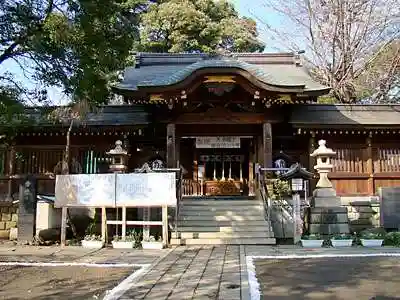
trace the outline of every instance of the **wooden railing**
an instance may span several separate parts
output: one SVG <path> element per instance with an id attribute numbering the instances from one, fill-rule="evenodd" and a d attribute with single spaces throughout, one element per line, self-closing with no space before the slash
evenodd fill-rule
<path id="1" fill-rule="evenodd" d="M 201 195 L 201 184 L 198 182 L 191 179 L 183 179 L 182 182 L 182 195 L 185 196 L 190 196 Z"/>

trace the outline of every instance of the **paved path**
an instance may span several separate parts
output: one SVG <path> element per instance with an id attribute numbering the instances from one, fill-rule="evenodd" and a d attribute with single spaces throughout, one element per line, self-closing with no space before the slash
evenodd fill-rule
<path id="1" fill-rule="evenodd" d="M 129 290 L 121 299 L 138 299 L 159 300 L 166 299 L 171 300 L 178 299 L 182 300 L 187 299 L 222 299 L 226 300 L 241 299 L 241 277 L 240 250 L 239 246 L 194 246 L 190 247 L 180 247 L 176 248 L 156 265 Z"/>
<path id="2" fill-rule="evenodd" d="M 400 249 L 387 247 L 372 249 L 357 247 L 346 249 L 323 248 L 317 249 L 306 249 L 294 246 L 277 246 L 273 247 L 261 246 L 196 246 L 178 247 L 171 249 L 146 251 L 142 250 L 121 250 L 108 248 L 99 250 L 91 250 L 80 247 L 51 247 L 11 246 L 1 245 L 0 250 L 0 261 L 41 262 L 70 262 L 112 264 L 149 264 L 153 266 L 133 283 L 120 299 L 126 300 L 131 299 L 145 299 L 149 300 L 200 299 L 249 300 L 249 288 L 246 261 L 247 256 L 268 256 L 263 276 L 270 274 L 268 260 L 272 261 L 275 256 L 300 255 L 306 256 L 324 254 L 332 255 L 343 254 L 364 254 L 389 253 L 400 253 Z"/>

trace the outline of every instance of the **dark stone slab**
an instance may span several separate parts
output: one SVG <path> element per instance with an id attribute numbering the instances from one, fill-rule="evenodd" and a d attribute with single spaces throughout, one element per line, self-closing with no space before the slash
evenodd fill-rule
<path id="1" fill-rule="evenodd" d="M 20 184 L 19 191 L 19 203 L 18 226 L 18 241 L 31 241 L 35 235 L 36 227 L 36 217 L 37 197 L 36 193 L 37 189 L 35 177 L 29 176 Z"/>
<path id="2" fill-rule="evenodd" d="M 323 236 L 326 236 L 334 234 L 342 234 L 349 233 L 349 224 L 339 223 L 336 224 L 310 224 L 309 227 L 310 234 L 319 234 Z"/>
<path id="3" fill-rule="evenodd" d="M 400 187 L 385 187 L 379 189 L 380 203 L 380 211 L 381 225 L 386 229 L 400 229 Z"/>

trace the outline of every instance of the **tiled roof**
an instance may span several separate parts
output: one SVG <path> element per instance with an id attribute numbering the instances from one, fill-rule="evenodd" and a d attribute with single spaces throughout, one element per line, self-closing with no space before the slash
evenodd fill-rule
<path id="1" fill-rule="evenodd" d="M 381 126 L 400 126 L 400 105 L 316 105 L 298 105 L 293 108 L 290 123 L 298 125 L 310 126 L 328 125 L 326 126 L 342 125 Z"/>
<path id="2" fill-rule="evenodd" d="M 89 113 L 80 121 L 75 123 L 76 125 L 95 126 L 124 126 L 145 125 L 149 124 L 148 114 L 142 105 L 106 105 L 98 108 L 96 112 Z M 48 107 L 44 108 L 40 107 L 29 107 L 25 109 L 26 115 L 38 125 L 47 127 L 48 126 L 63 125 L 60 123 L 52 120 L 46 115 L 53 109 Z M 28 121 L 27 125 L 32 126 Z M 55 110 L 58 107 L 54 107 Z"/>
<path id="3" fill-rule="evenodd" d="M 205 54 L 164 54 L 144 53 L 137 56 L 137 66 L 126 68 L 123 81 L 115 87 L 118 90 L 125 90 L 136 91 L 143 87 L 170 86 L 182 81 L 191 74 L 198 70 L 210 68 L 216 68 L 237 69 L 245 71 L 257 78 L 262 83 L 279 87 L 292 87 L 304 89 L 304 91 L 319 91 L 328 90 L 328 88 L 317 83 L 310 77 L 305 68 L 296 63 L 296 57 L 292 54 L 282 53 L 284 54 L 233 54 L 232 57 L 221 57 L 209 56 Z"/>

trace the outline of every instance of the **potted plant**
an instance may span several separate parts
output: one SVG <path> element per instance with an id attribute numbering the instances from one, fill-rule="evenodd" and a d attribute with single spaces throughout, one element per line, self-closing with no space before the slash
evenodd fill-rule
<path id="1" fill-rule="evenodd" d="M 86 231 L 86 234 L 84 238 L 81 242 L 82 247 L 87 248 L 99 249 L 103 247 L 104 247 L 104 241 L 103 241 L 101 236 L 96 234 L 96 221 L 94 218 L 93 220 L 88 227 Z"/>
<path id="2" fill-rule="evenodd" d="M 350 234 L 339 234 L 332 236 L 331 241 L 333 247 L 351 247 L 353 243 L 353 236 Z"/>
<path id="3" fill-rule="evenodd" d="M 303 235 L 301 239 L 302 246 L 306 248 L 318 248 L 322 247 L 322 245 L 324 241 L 325 240 L 321 239 L 320 235 L 316 234 L 311 234 L 309 235 Z"/>
<path id="4" fill-rule="evenodd" d="M 114 236 L 112 243 L 113 248 L 120 249 L 132 249 L 138 246 L 138 242 L 140 242 L 140 235 L 134 230 L 128 234 L 125 238 L 123 238 L 120 236 Z"/>
<path id="5" fill-rule="evenodd" d="M 362 246 L 367 247 L 381 247 L 384 240 L 385 234 L 382 232 L 362 232 L 360 238 Z"/>
<path id="6" fill-rule="evenodd" d="M 147 239 L 145 239 L 141 242 L 143 250 L 144 249 L 149 249 L 156 250 L 163 249 L 163 243 L 161 238 L 160 237 L 157 241 L 156 238 L 153 236 L 151 236 Z"/>
<path id="7" fill-rule="evenodd" d="M 87 235 L 83 238 L 85 239 L 81 241 L 82 247 L 87 248 L 99 249 L 104 247 L 104 241 L 103 241 L 101 236 L 92 234 L 94 235 Z"/>

